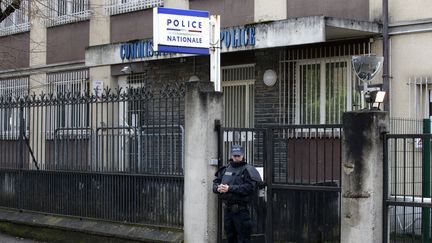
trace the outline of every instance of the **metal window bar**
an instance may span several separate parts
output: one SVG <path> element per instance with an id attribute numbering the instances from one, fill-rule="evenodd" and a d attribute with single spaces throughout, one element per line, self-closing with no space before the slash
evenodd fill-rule
<path id="1" fill-rule="evenodd" d="M 113 15 L 142 10 L 151 8 L 163 6 L 164 1 L 162 0 L 106 0 L 106 3 L 105 8 L 107 15 Z"/>
<path id="2" fill-rule="evenodd" d="M 20 9 L 16 9 L 13 13 L 0 23 L 0 36 L 4 36 L 13 34 L 18 33 L 29 31 L 30 27 L 29 18 L 29 14 L 30 4 L 29 0 L 23 0 L 20 5 Z M 11 0 L 5 0 L 1 2 L 1 8 L 4 9 L 13 1 Z"/>
<path id="3" fill-rule="evenodd" d="M 222 66 L 222 83 L 224 95 L 224 125 L 228 127 L 236 127 L 249 128 L 254 127 L 254 110 L 255 104 L 254 100 L 255 94 L 255 64 L 246 64 L 242 65 Z"/>
<path id="4" fill-rule="evenodd" d="M 49 27 L 87 20 L 90 16 L 91 12 L 89 6 L 89 0 L 49 0 L 48 5 L 49 15 L 45 23 L 47 27 Z"/>
<path id="5" fill-rule="evenodd" d="M 48 92 L 53 95 L 62 102 L 58 103 L 55 107 L 52 108 L 52 112 L 48 113 L 46 133 L 47 133 L 47 138 L 54 138 L 55 129 L 58 127 L 65 128 L 79 128 L 75 131 L 69 130 L 68 131 L 64 130 L 63 132 L 70 133 L 82 132 L 81 128 L 85 128 L 89 126 L 89 110 L 88 105 L 80 102 L 72 101 L 67 99 L 67 95 L 72 95 L 76 96 L 83 95 L 89 91 L 89 83 L 88 70 L 77 70 L 73 71 L 52 73 L 47 74 L 48 88 Z"/>
<path id="6" fill-rule="evenodd" d="M 345 111 L 355 110 L 360 108 L 360 95 L 358 89 L 360 82 L 351 69 L 351 55 L 364 55 L 370 53 L 370 43 L 366 40 L 358 40 L 351 42 L 337 42 L 324 45 L 317 45 L 301 47 L 291 47 L 280 50 L 279 60 L 279 124 L 328 124 L 341 122 L 341 114 Z"/>
<path id="7" fill-rule="evenodd" d="M 428 118 L 430 113 L 429 109 L 430 109 L 429 103 L 431 98 L 430 95 L 432 81 L 432 77 L 426 76 L 413 76 L 415 77 L 410 77 L 407 83 L 409 87 L 409 105 L 410 109 L 407 110 L 409 118 L 417 119 Z"/>
<path id="8" fill-rule="evenodd" d="M 2 140 L 11 139 L 15 140 L 18 139 L 19 131 L 19 126 L 18 126 L 20 111 L 18 106 L 12 105 L 4 105 L 0 111 L 0 122 L 1 130 L 0 137 Z M 17 102 L 22 98 L 27 96 L 29 92 L 29 76 L 25 77 L 21 77 L 5 79 L 0 79 L 0 95 L 3 99 L 3 102 L 7 102 L 7 100 L 13 100 Z M 24 118 L 27 122 L 27 113 L 25 112 Z"/>

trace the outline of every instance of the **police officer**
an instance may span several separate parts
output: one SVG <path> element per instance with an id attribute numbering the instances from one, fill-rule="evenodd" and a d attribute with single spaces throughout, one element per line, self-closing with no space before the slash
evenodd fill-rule
<path id="1" fill-rule="evenodd" d="M 231 149 L 231 158 L 228 164 L 219 169 L 216 174 L 216 178 L 213 182 L 213 192 L 218 194 L 224 203 L 224 226 L 228 241 L 228 243 L 245 243 L 250 242 L 250 238 L 252 230 L 252 222 L 248 208 L 248 204 L 252 201 L 254 195 L 257 189 L 257 183 L 261 183 L 262 180 L 257 170 L 251 165 L 247 164 L 244 157 L 244 148 L 238 145 L 233 145 Z"/>

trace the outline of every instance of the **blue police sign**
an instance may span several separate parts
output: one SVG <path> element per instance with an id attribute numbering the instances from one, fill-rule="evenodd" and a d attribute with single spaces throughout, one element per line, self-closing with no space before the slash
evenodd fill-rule
<path id="1" fill-rule="evenodd" d="M 204 11 L 188 10 L 165 8 L 154 8 L 154 15 L 153 19 L 154 23 L 153 30 L 153 49 L 156 51 L 181 53 L 200 54 L 209 54 L 210 40 L 210 26 L 209 13 Z"/>

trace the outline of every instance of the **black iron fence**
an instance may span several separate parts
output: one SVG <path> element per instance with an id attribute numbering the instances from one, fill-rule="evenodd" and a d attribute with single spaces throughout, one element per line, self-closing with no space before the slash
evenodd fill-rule
<path id="1" fill-rule="evenodd" d="M 167 85 L 156 89 L 150 89 L 145 87 L 86 92 L 41 94 L 23 97 L 0 97 L 0 206 L 58 214 L 164 226 L 182 227 L 183 223 L 184 114 L 184 88 L 180 85 Z"/>
<path id="2" fill-rule="evenodd" d="M 229 148 L 234 144 L 240 144 L 245 147 L 247 160 L 262 171 L 266 185 L 266 190 L 261 197 L 257 194 L 252 206 L 252 216 L 255 222 L 254 235 L 256 242 L 295 242 L 340 242 L 340 211 L 341 141 L 342 125 L 292 125 L 290 126 L 275 126 L 261 129 L 225 128 L 220 128 L 220 156 L 224 164 L 229 160 Z M 222 224 L 219 224 L 219 240 L 222 241 Z"/>
<path id="3" fill-rule="evenodd" d="M 431 169 L 430 165 L 431 153 L 431 144 L 432 134 L 390 134 L 385 136 L 384 153 L 384 234 L 384 242 L 431 242 L 432 238 L 431 209 L 432 205 L 431 198 Z"/>

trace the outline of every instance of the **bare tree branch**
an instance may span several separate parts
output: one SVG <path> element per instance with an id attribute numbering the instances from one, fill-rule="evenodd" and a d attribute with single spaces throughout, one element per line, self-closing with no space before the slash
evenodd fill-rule
<path id="1" fill-rule="evenodd" d="M 0 14 L 0 22 L 1 22 L 14 12 L 15 10 L 20 8 L 20 5 L 22 0 L 13 0 L 11 4 L 7 6 L 5 10 L 3 12 L 0 8 L 1 13 Z M 1 0 L 0 3 L 1 5 Z"/>

